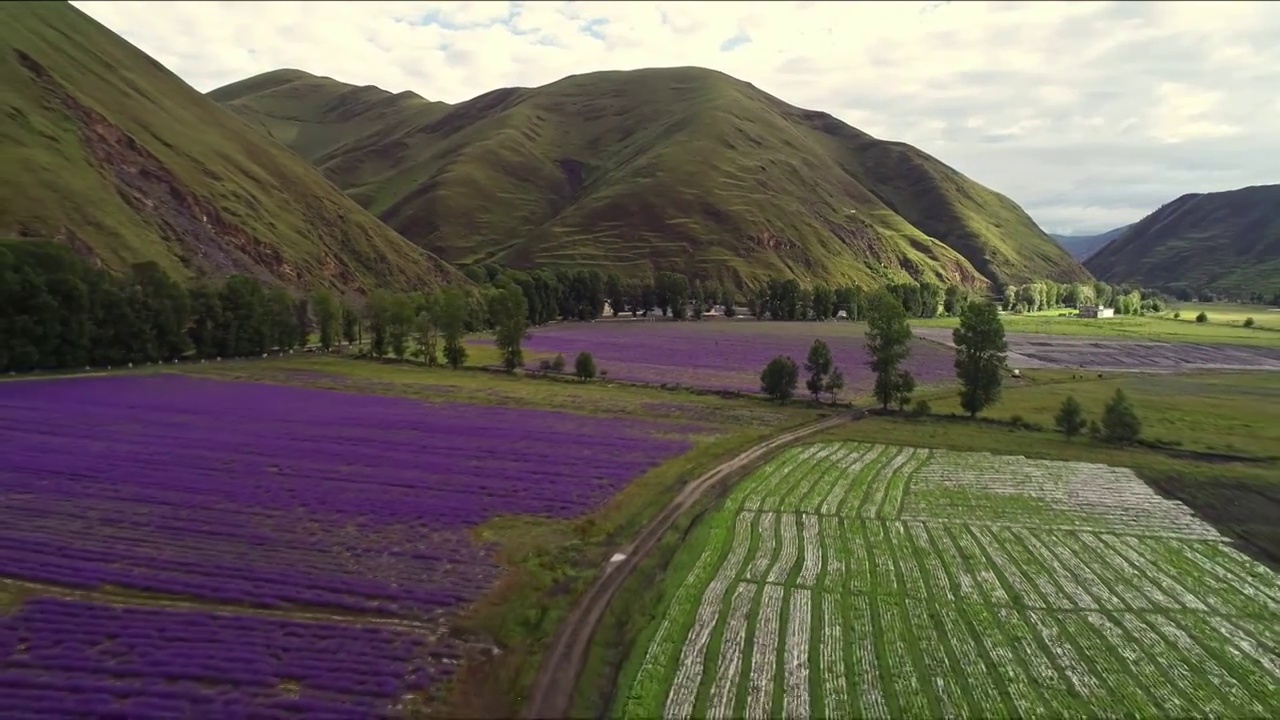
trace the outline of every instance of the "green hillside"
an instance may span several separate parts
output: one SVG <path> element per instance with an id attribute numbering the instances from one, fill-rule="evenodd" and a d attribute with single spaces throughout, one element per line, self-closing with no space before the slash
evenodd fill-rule
<path id="1" fill-rule="evenodd" d="M 308 158 L 349 195 L 409 239 L 453 262 L 468 263 L 492 259 L 512 266 L 588 266 L 634 274 L 668 270 L 752 285 L 769 276 L 870 283 L 906 277 L 982 285 L 984 278 L 1015 283 L 1033 278 L 1084 279 L 1088 274 L 1009 199 L 980 186 L 910 145 L 880 141 L 823 113 L 799 109 L 721 73 L 696 67 L 579 74 L 536 89 L 505 88 L 450 106 L 352 86 L 294 71 L 275 71 L 215 91 L 210 95 Z"/>
<path id="2" fill-rule="evenodd" d="M 6 116 L 0 130 L 0 236 L 53 238 L 117 271 L 150 259 L 178 277 L 246 273 L 298 287 L 328 286 L 359 291 L 375 286 L 428 287 L 460 276 L 439 259 L 408 242 L 345 196 L 305 162 L 202 95 L 136 48 L 65 2 L 18 3 L 0 5 L 0 84 Z"/>
<path id="3" fill-rule="evenodd" d="M 1280 185 L 1266 185 L 1216 193 L 1184 195 L 1147 216 L 1089 258 L 1086 265 L 1102 279 L 1112 283 L 1129 282 L 1154 287 L 1184 286 L 1233 293 L 1263 292 L 1269 296 L 1280 288 Z"/>

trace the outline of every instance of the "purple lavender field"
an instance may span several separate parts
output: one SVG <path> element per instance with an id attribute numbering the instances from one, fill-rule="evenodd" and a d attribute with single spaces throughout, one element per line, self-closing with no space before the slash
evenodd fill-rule
<path id="1" fill-rule="evenodd" d="M 846 379 L 846 397 L 870 392 L 875 379 L 868 367 L 862 326 L 848 323 L 807 323 L 760 321 L 739 319 L 693 322 L 609 320 L 592 323 L 564 323 L 533 329 L 524 349 L 537 353 L 563 353 L 571 369 L 574 356 L 580 351 L 592 352 L 598 367 L 607 371 L 610 378 L 644 383 L 673 384 L 710 390 L 759 392 L 759 374 L 769 360 L 780 354 L 789 355 L 802 366 L 812 340 L 820 338 L 829 344 L 836 364 Z M 906 366 L 922 384 L 954 378 L 953 352 L 937 344 L 915 341 Z"/>
<path id="2" fill-rule="evenodd" d="M 634 478 L 689 448 L 688 427 L 539 411 L 422 402 L 303 388 L 164 375 L 0 383 L 0 576 L 85 591 L 108 586 L 130 592 L 179 596 L 221 606 L 319 611 L 356 617 L 374 614 L 445 623 L 453 613 L 491 588 L 499 573 L 487 550 L 472 543 L 468 530 L 503 514 L 570 518 L 593 511 Z M 30 669 L 13 665 L 13 647 L 0 643 L 0 697 L 11 687 L 30 689 Z M 379 670 L 383 703 L 394 698 L 403 677 Z M 101 659 L 85 655 L 71 664 L 91 674 Z M 41 610 L 23 606 L 5 627 Z M 96 620 L 67 632 L 102 632 Z M 328 653 L 332 663 L 347 663 L 343 653 Z M 160 634 L 181 639 L 180 630 Z"/>
<path id="3" fill-rule="evenodd" d="M 402 630 L 184 611 L 116 607 L 72 600 L 36 599 L 0 620 L 0 716 L 11 718 L 121 717 L 126 718 L 266 718 L 287 717 L 366 718 L 387 716 L 391 701 L 407 692 L 420 691 L 449 677 L 452 666 L 445 661 L 461 657 L 455 648 L 433 645 L 420 635 Z"/>

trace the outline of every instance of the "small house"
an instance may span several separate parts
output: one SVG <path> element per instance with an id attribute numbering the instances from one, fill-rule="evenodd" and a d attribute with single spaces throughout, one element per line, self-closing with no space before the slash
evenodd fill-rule
<path id="1" fill-rule="evenodd" d="M 1114 308 L 1103 307 L 1096 305 L 1082 305 L 1079 309 L 1079 317 L 1095 319 L 1104 318 L 1109 318 L 1114 317 Z"/>

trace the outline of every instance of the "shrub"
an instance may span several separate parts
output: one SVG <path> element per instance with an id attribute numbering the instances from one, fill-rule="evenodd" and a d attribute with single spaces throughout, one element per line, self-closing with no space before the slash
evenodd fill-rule
<path id="1" fill-rule="evenodd" d="M 1102 430 L 1101 426 L 1096 419 L 1089 420 L 1088 429 L 1089 436 L 1095 439 L 1101 439 L 1102 435 Z"/>
<path id="2" fill-rule="evenodd" d="M 559 373 L 564 371 L 566 366 L 566 361 L 562 354 L 557 354 L 550 364 L 550 369 L 555 372 Z"/>
<path id="3" fill-rule="evenodd" d="M 1181 314 L 1180 311 L 1175 311 L 1173 314 L 1173 319 L 1177 320 L 1181 318 Z"/>
<path id="4" fill-rule="evenodd" d="M 1247 317 L 1243 322 L 1243 326 L 1246 328 L 1251 328 L 1255 326 L 1255 321 L 1253 317 Z"/>
<path id="5" fill-rule="evenodd" d="M 1202 310 L 1195 318 L 1195 323 L 1205 323 L 1209 320 L 1207 314 Z"/>
<path id="6" fill-rule="evenodd" d="M 910 413 L 910 417 L 920 418 L 931 414 L 931 404 L 926 400 L 922 399 L 915 402 Z"/>

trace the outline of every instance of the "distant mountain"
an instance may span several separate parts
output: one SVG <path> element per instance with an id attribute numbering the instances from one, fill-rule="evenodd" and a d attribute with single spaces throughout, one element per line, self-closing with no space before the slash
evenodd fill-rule
<path id="1" fill-rule="evenodd" d="M 1131 282 L 1150 287 L 1184 286 L 1239 294 L 1257 291 L 1270 294 L 1280 290 L 1280 185 L 1265 185 L 1224 192 L 1184 195 L 1153 212 L 1089 258 L 1085 264 L 1098 278 L 1112 283 Z"/>
<path id="2" fill-rule="evenodd" d="M 1060 244 L 1074 258 L 1083 262 L 1109 242 L 1122 234 L 1134 225 L 1130 224 L 1122 227 L 1113 229 L 1097 235 L 1067 235 L 1049 234 L 1052 238 Z"/>
<path id="3" fill-rule="evenodd" d="M 348 84 L 294 70 L 273 71 L 213 91 L 208 96 L 311 161 L 339 188 L 410 240 L 454 263 L 497 261 L 511 266 L 592 267 L 636 276 L 666 269 L 740 285 L 754 285 L 773 275 L 806 281 L 878 283 L 907 277 L 979 285 L 988 280 L 1019 282 L 1034 278 L 1085 279 L 1088 273 L 1050 238 L 1011 200 L 982 186 L 913 146 L 876 139 L 824 113 L 794 107 L 744 82 L 715 71 L 686 67 L 578 74 L 539 88 L 503 88 L 455 105 Z"/>
<path id="4" fill-rule="evenodd" d="M 329 183 L 314 167 L 204 96 L 138 49 L 66 2 L 17 2 L 0 5 L 0 86 L 6 115 L 0 125 L 0 237 L 54 239 L 116 272 L 142 261 L 154 261 L 176 277 L 217 276 L 241 272 L 297 288 L 326 287 L 357 291 L 378 287 L 425 289 L 446 280 L 462 281 L 460 273 L 394 232 Z"/>

